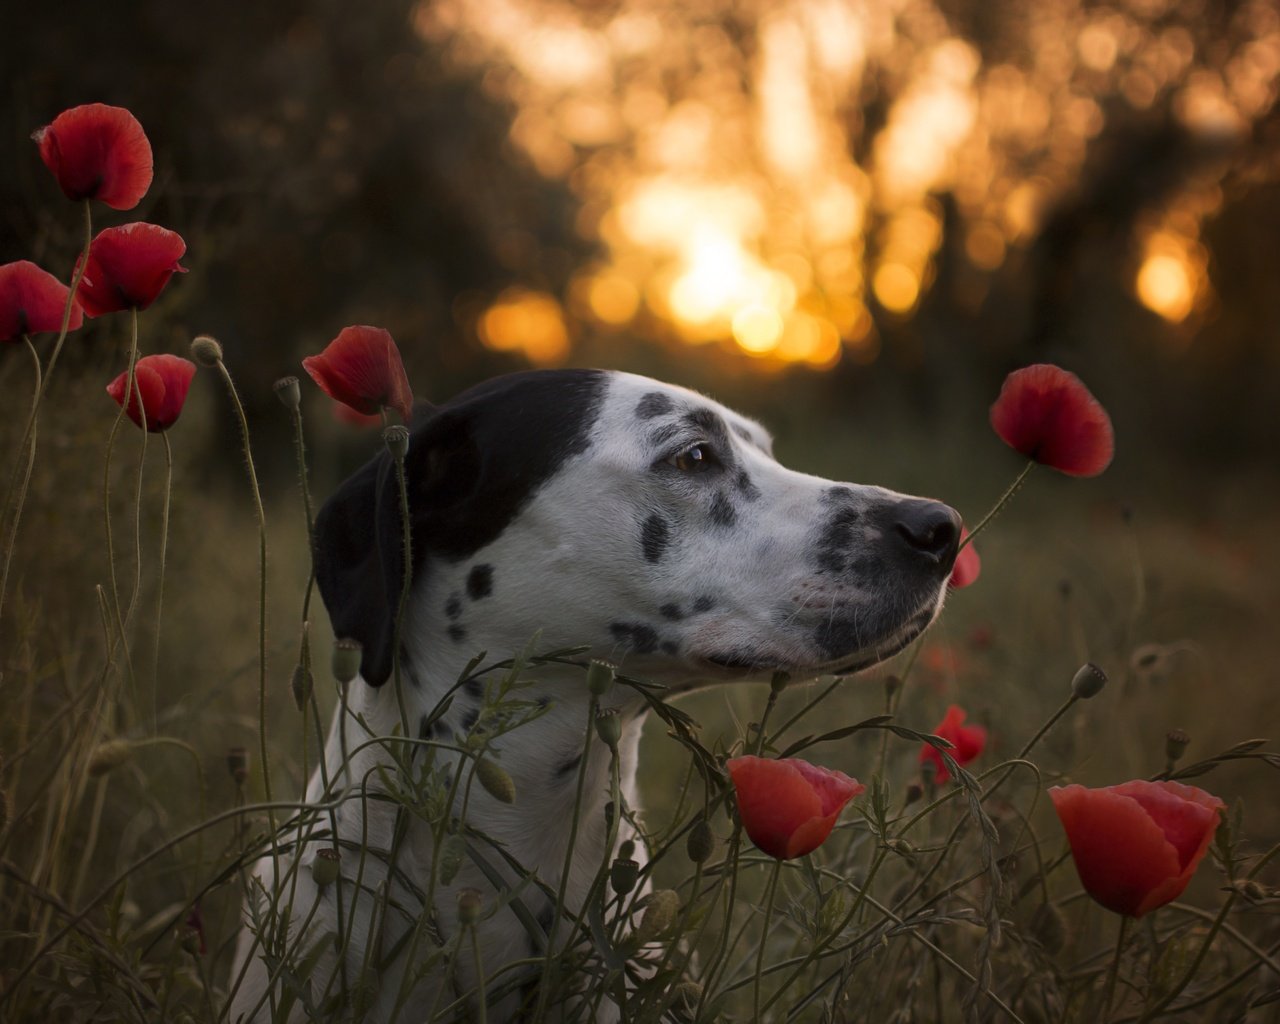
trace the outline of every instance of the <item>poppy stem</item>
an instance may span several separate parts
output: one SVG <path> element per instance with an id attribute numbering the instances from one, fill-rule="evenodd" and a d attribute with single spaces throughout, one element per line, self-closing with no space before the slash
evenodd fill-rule
<path id="1" fill-rule="evenodd" d="M 12 551 L 15 547 L 18 528 L 24 504 L 36 446 L 36 428 L 39 408 L 50 381 L 53 369 L 68 332 L 77 289 L 86 267 L 92 238 L 91 202 L 87 198 L 84 202 L 85 241 L 81 256 L 74 272 L 64 307 L 61 327 L 43 377 L 37 372 L 35 396 L 18 450 L 19 460 L 14 469 L 6 495 L 5 506 L 7 510 L 21 462 L 22 453 L 30 447 L 26 477 L 12 514 L 12 520 L 6 546 L 5 564 L 0 580 L 0 618 L 2 618 Z M 24 334 L 24 339 L 30 345 L 29 338 Z"/>
<path id="2" fill-rule="evenodd" d="M 24 334 L 23 339 L 33 363 L 35 385 L 27 432 L 23 442 L 27 453 L 26 466 L 18 487 L 17 499 L 5 547 L 3 569 L 0 573 L 0 615 L 2 611 L 21 513 L 24 505 L 33 468 L 37 443 L 36 417 L 42 385 L 42 373 L 38 354 L 28 335 Z M 15 479 L 22 464 L 20 448 L 19 460 L 14 469 Z M 9 490 L 13 491 L 13 479 Z"/>
<path id="3" fill-rule="evenodd" d="M 143 482 L 148 434 L 146 410 L 142 399 L 140 382 L 137 377 L 136 358 L 131 392 L 136 399 L 142 438 L 135 490 L 135 566 L 134 585 L 129 607 L 125 615 L 125 627 L 131 626 L 139 599 L 141 588 L 142 556 L 141 531 L 141 513 Z M 138 309 L 134 306 L 131 311 L 131 328 L 132 346 L 135 353 L 138 347 Z"/>
<path id="4" fill-rule="evenodd" d="M 268 754 L 266 702 L 266 611 L 267 589 L 267 546 L 265 514 L 252 453 L 247 417 L 230 373 L 219 353 L 216 365 L 226 387 L 240 426 L 244 454 L 259 530 L 259 694 L 258 709 L 260 750 L 265 801 L 268 807 L 273 859 L 277 856 L 276 837 L 277 825 L 272 800 Z"/>
<path id="5" fill-rule="evenodd" d="M 412 555 L 412 530 L 407 495 L 407 481 L 405 463 L 405 453 L 402 451 L 392 456 L 395 463 L 402 528 L 403 567 L 400 593 L 398 599 L 394 624 L 392 655 L 395 692 L 401 721 L 402 735 L 409 736 L 409 719 L 404 697 L 401 675 L 401 642 L 403 617 L 410 593 L 413 572 Z"/>
<path id="6" fill-rule="evenodd" d="M 782 861 L 775 859 L 767 885 L 765 896 L 765 911 L 757 959 L 753 985 L 753 1020 L 760 1024 L 761 1020 L 760 987 L 765 951 L 768 944 L 769 929 Z"/>
<path id="7" fill-rule="evenodd" d="M 165 464 L 164 494 L 162 508 L 160 553 L 159 551 L 159 573 L 157 583 L 157 598 L 152 670 L 152 732 L 158 731 L 158 684 L 160 657 L 160 641 L 163 610 L 164 578 L 167 559 L 173 471 L 173 454 L 167 431 L 162 431 L 160 435 L 164 444 Z"/>
<path id="8" fill-rule="evenodd" d="M 1125 915 L 1121 915 L 1113 957 L 1107 978 L 1102 1010 L 1099 1019 L 1104 1024 L 1109 1019 L 1112 1005 L 1129 918 Z"/>
<path id="9" fill-rule="evenodd" d="M 971 543 L 976 537 L 998 514 L 1020 489 L 1036 463 L 1029 460 L 1015 479 L 993 506 L 972 530 L 960 545 L 959 550 Z"/>

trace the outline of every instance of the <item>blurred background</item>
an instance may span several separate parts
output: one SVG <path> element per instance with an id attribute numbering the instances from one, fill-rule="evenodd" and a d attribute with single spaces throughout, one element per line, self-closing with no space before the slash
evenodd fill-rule
<path id="1" fill-rule="evenodd" d="M 592 365 L 634 370 L 707 391 L 770 425 L 781 460 L 800 469 L 946 498 L 975 522 L 1020 468 L 986 426 L 987 409 L 1008 369 L 1047 360 L 1078 372 L 1114 417 L 1118 456 L 1104 477 L 1080 483 L 1042 471 L 982 542 L 984 578 L 956 596 L 919 665 L 927 685 L 903 704 L 913 726 L 930 728 L 953 699 L 991 726 L 997 752 L 1010 753 L 1057 702 L 1078 662 L 1091 656 L 1119 680 L 1107 706 L 1081 713 L 1053 765 L 1091 783 L 1160 770 L 1166 729 L 1188 728 L 1194 756 L 1280 725 L 1280 675 L 1271 643 L 1280 606 L 1280 243 L 1280 11 L 1271 0 L 790 0 L 786 2 L 467 0 L 184 5 L 69 1 L 10 10 L 0 46 L 8 93 L 0 112 L 0 261 L 28 258 L 69 275 L 81 221 L 40 163 L 28 135 L 69 105 L 98 100 L 131 108 L 155 146 L 157 182 L 136 212 L 96 211 L 101 226 L 142 217 L 178 230 L 189 243 L 186 274 L 142 317 L 142 350 L 183 352 L 195 332 L 219 336 L 246 401 L 267 499 L 272 549 L 272 678 L 282 734 L 297 723 L 288 694 L 307 559 L 288 424 L 270 385 L 352 322 L 387 326 L 401 345 L 417 394 L 438 401 L 491 374 L 532 366 Z M 212 750 L 253 739 L 256 538 L 230 411 L 216 380 L 203 373 L 172 436 L 177 462 L 160 694 L 174 705 L 167 722 Z M 127 321 L 108 316 L 71 337 L 52 392 L 12 590 L 6 676 L 28 679 L 27 700 L 53 709 L 101 659 L 94 584 L 103 580 L 100 458 L 115 407 L 101 390 L 125 365 Z M 378 446 L 377 434 L 333 419 L 329 404 L 304 380 L 314 491 L 321 498 Z M 10 454 L 25 414 L 30 370 L 15 349 L 0 362 L 0 384 L 16 411 L 0 429 Z M 153 587 L 161 462 L 151 446 L 143 514 L 146 586 Z M 745 721 L 761 695 L 724 692 L 704 699 Z M 1272 790 L 1250 810 L 1265 830 L 1280 825 Z M 855 689 L 860 712 L 879 709 L 879 687 Z M 1268 781 L 1224 774 L 1224 796 Z M 131 494 L 130 456 L 120 456 L 118 494 Z"/>

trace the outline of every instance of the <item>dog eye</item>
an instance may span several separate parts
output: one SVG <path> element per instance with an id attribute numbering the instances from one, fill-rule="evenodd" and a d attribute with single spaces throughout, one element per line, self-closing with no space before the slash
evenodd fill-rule
<path id="1" fill-rule="evenodd" d="M 682 472 L 693 473 L 702 472 L 717 464 L 713 451 L 707 444 L 695 444 L 668 459 L 669 463 Z"/>

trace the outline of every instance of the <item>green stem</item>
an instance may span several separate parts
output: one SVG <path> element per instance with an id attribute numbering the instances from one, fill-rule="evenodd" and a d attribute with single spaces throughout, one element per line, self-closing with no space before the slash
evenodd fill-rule
<path id="1" fill-rule="evenodd" d="M 1127 916 L 1121 915 L 1113 957 L 1107 977 L 1102 1009 L 1099 1020 L 1104 1024 L 1109 1019 L 1113 1001 L 1126 932 L 1129 920 Z"/>
<path id="2" fill-rule="evenodd" d="M 22 442 L 28 455 L 19 486 L 16 503 L 5 547 L 3 569 L 0 573 L 0 616 L 3 611 L 3 606 L 22 511 L 24 507 L 34 463 L 37 444 L 37 414 L 42 386 L 42 375 L 39 357 L 28 335 L 24 334 L 23 339 L 33 363 L 35 384 L 27 431 Z M 22 465 L 20 447 L 19 460 L 14 469 L 14 478 L 18 474 Z M 9 491 L 13 489 L 12 478 Z"/>
<path id="3" fill-rule="evenodd" d="M 965 540 L 960 546 L 961 550 L 975 539 L 978 534 L 988 525 L 1012 498 L 1020 488 L 1036 463 L 1029 460 L 1016 478 L 991 509 L 968 534 Z"/>
<path id="4" fill-rule="evenodd" d="M 159 574 L 157 584 L 157 599 L 152 670 L 152 732 L 157 731 L 161 627 L 163 612 L 164 581 L 167 558 L 173 470 L 173 454 L 167 432 L 161 432 L 165 455 L 165 475 L 161 527 L 161 538 L 159 560 Z"/>
<path id="5" fill-rule="evenodd" d="M 267 661 L 266 648 L 267 552 L 265 514 L 252 453 L 247 417 L 232 378 L 223 360 L 219 358 L 216 364 L 226 387 L 240 425 L 244 455 L 259 529 L 259 620 L 258 641 L 259 681 L 258 706 L 260 751 L 265 801 L 269 808 L 268 813 L 272 839 L 273 861 L 278 855 L 275 833 L 277 825 L 272 805 L 267 735 L 266 692 Z"/>
<path id="6" fill-rule="evenodd" d="M 478 929 L 474 923 L 470 927 L 477 988 L 477 1024 L 487 1024 L 487 1002 L 482 958 L 481 956 Z"/>
<path id="7" fill-rule="evenodd" d="M 92 237 L 92 218 L 90 201 L 86 199 L 83 206 L 85 233 L 84 245 L 73 275 L 64 307 L 61 326 L 48 365 L 45 370 L 42 381 L 38 380 L 33 403 L 19 448 L 19 461 L 15 468 L 6 497 L 6 512 L 13 490 L 13 483 L 21 463 L 21 454 L 31 445 L 30 461 L 34 460 L 35 439 L 38 411 L 51 379 L 53 370 L 68 333 L 76 293 L 87 263 Z M 13 509 L 10 535 L 6 544 L 6 556 L 3 574 L 0 578 L 0 617 L 2 619 L 9 572 L 9 556 L 15 545 L 18 526 L 26 495 L 25 483 L 21 495 Z"/>
<path id="8" fill-rule="evenodd" d="M 146 414 L 135 366 L 135 371 L 132 383 L 132 392 L 136 398 L 142 436 L 135 490 L 135 567 L 134 586 L 128 610 L 125 616 L 126 627 L 131 627 L 134 614 L 139 600 L 141 588 L 142 555 L 141 532 L 142 500 L 143 479 L 147 446 L 148 434 Z M 136 307 L 131 310 L 132 326 L 131 334 L 136 348 L 138 333 L 138 311 Z"/>
<path id="9" fill-rule="evenodd" d="M 759 1024 L 763 1021 L 761 1014 L 760 991 L 761 976 L 766 948 L 768 944 L 769 929 L 782 861 L 775 859 L 768 882 L 765 895 L 765 912 L 758 952 L 753 984 L 753 1020 Z"/>

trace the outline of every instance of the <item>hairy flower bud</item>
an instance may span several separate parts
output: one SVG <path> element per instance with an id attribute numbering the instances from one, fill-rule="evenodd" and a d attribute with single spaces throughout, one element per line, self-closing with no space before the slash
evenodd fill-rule
<path id="1" fill-rule="evenodd" d="M 299 711 L 303 711 L 312 692 L 313 684 L 312 672 L 300 662 L 295 668 L 292 676 L 291 685 L 292 694 Z"/>
<path id="2" fill-rule="evenodd" d="M 191 343 L 190 352 L 193 359 L 199 364 L 208 368 L 215 368 L 223 360 L 223 349 L 219 342 L 210 335 L 198 335 Z"/>
<path id="3" fill-rule="evenodd" d="M 475 764 L 475 777 L 489 794 L 501 802 L 511 804 L 515 802 L 516 788 L 514 782 L 509 773 L 494 761 L 481 757 Z"/>
<path id="4" fill-rule="evenodd" d="M 465 853 L 466 842 L 462 835 L 451 834 L 443 841 L 440 858 L 440 879 L 443 884 L 447 885 L 451 884 L 461 866 Z"/>
<path id="5" fill-rule="evenodd" d="M 272 387 L 281 402 L 288 410 L 295 411 L 300 407 L 301 397 L 299 379 L 295 376 L 285 376 L 276 381 Z"/>
<path id="6" fill-rule="evenodd" d="M 644 912 L 635 934 L 641 943 L 652 941 L 667 932 L 676 922 L 680 907 L 680 898 L 674 890 L 664 889 L 654 891 L 646 898 Z"/>
<path id="7" fill-rule="evenodd" d="M 340 872 L 341 860 L 339 852 L 333 848 L 325 847 L 317 850 L 310 866 L 312 878 L 315 884 L 322 890 L 338 879 Z"/>
<path id="8" fill-rule="evenodd" d="M 672 988 L 672 1009 L 683 1018 L 688 1017 L 695 1013 L 703 992 L 702 986 L 696 982 L 689 980 L 683 980 Z"/>
<path id="9" fill-rule="evenodd" d="M 1107 677 L 1104 671 L 1095 664 L 1090 662 L 1080 667 L 1073 678 L 1071 685 L 1072 692 L 1078 699 L 1088 699 L 1097 695 L 1104 687 L 1107 681 Z"/>
<path id="10" fill-rule="evenodd" d="M 686 852 L 690 860 L 696 864 L 704 863 L 711 855 L 714 849 L 715 838 L 710 826 L 705 818 L 699 818 L 692 827 L 687 837 L 686 844 Z"/>
<path id="11" fill-rule="evenodd" d="M 916 802 L 922 798 L 924 791 L 922 784 L 915 782 L 911 782 L 907 787 L 904 799 L 904 806 L 908 806 Z"/>
<path id="12" fill-rule="evenodd" d="M 602 696 L 608 692 L 614 683 L 615 670 L 614 666 L 608 662 L 601 660 L 592 660 L 588 666 L 587 675 L 587 686 L 590 693 L 596 696 Z"/>
<path id="13" fill-rule="evenodd" d="M 788 672 L 779 670 L 774 672 L 771 677 L 770 687 L 772 695 L 776 696 L 785 690 L 790 681 L 790 675 Z"/>
<path id="14" fill-rule="evenodd" d="M 362 655 L 362 646 L 359 641 L 348 638 L 340 638 L 335 641 L 333 650 L 332 663 L 332 671 L 335 678 L 340 684 L 347 685 L 359 675 Z"/>

